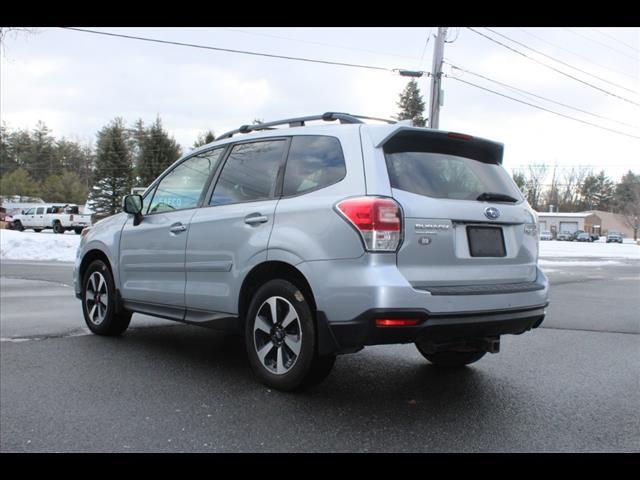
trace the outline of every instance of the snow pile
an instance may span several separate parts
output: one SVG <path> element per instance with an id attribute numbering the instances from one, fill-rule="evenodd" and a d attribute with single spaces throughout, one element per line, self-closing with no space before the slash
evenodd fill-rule
<path id="1" fill-rule="evenodd" d="M 4 259 L 27 260 L 44 260 L 68 262 L 74 262 L 76 253 L 81 237 L 73 233 L 68 234 L 38 233 L 26 231 L 22 232 L 4 229 L 0 229 L 0 258 Z"/>
<path id="2" fill-rule="evenodd" d="M 555 241 L 540 241 L 540 258 L 555 258 L 559 257 L 563 258 L 582 257 L 612 258 L 635 259 L 640 259 L 640 246 L 630 243 L 626 243 L 620 244 L 616 243 L 586 242 L 577 242 Z"/>

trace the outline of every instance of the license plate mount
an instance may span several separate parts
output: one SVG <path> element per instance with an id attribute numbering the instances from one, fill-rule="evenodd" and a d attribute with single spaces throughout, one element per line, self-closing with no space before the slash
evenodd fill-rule
<path id="1" fill-rule="evenodd" d="M 486 226 L 466 226 L 470 255 L 473 257 L 506 257 L 506 252 L 502 227 Z"/>

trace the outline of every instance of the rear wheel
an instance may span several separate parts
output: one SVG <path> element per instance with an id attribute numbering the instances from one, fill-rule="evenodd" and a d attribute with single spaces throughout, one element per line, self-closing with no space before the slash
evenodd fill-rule
<path id="1" fill-rule="evenodd" d="M 93 333 L 106 336 L 116 336 L 121 334 L 128 328 L 132 315 L 129 311 L 116 314 L 116 306 L 115 287 L 112 275 L 106 263 L 101 260 L 96 260 L 89 265 L 83 279 L 82 300 L 83 312 L 86 324 Z"/>
<path id="2" fill-rule="evenodd" d="M 418 350 L 427 360 L 435 365 L 435 366 L 445 368 L 459 368 L 477 361 L 481 359 L 486 353 L 485 351 L 480 351 L 476 350 L 470 351 L 442 351 L 434 353 L 427 353 L 420 343 L 416 341 L 416 346 Z"/>
<path id="3" fill-rule="evenodd" d="M 284 391 L 293 391 L 320 383 L 330 373 L 335 361 L 335 356 L 318 356 L 316 346 L 316 333 L 313 315 L 309 304 L 300 290 L 290 282 L 276 278 L 264 284 L 253 296 L 247 314 L 245 332 L 245 342 L 250 364 L 254 373 L 263 384 Z"/>
<path id="4" fill-rule="evenodd" d="M 57 234 L 62 234 L 66 231 L 65 230 L 61 224 L 60 222 L 55 222 L 53 226 L 53 232 Z"/>

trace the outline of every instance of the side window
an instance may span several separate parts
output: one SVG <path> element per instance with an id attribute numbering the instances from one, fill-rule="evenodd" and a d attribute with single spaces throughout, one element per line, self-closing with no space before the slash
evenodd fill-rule
<path id="1" fill-rule="evenodd" d="M 196 207 L 201 194 L 210 174 L 214 170 L 222 155 L 223 147 L 190 158 L 178 165 L 160 181 L 153 194 L 152 200 L 149 205 L 148 214 L 192 208 Z"/>
<path id="2" fill-rule="evenodd" d="M 40 207 L 36 209 L 36 215 L 40 215 L 44 213 L 44 207 Z"/>
<path id="3" fill-rule="evenodd" d="M 25 215 L 33 215 L 35 210 L 36 209 L 32 208 L 27 210 L 26 210 L 24 214 Z"/>
<path id="4" fill-rule="evenodd" d="M 286 140 L 274 140 L 235 145 L 232 149 L 219 177 L 209 205 L 219 205 L 267 199 L 273 196 L 275 191 L 276 179 L 286 144 Z"/>
<path id="5" fill-rule="evenodd" d="M 299 194 L 303 192 L 328 186 L 342 180 L 346 173 L 345 159 L 338 139 L 326 136 L 293 136 L 287 161 L 284 179 L 283 192 L 284 196 Z"/>

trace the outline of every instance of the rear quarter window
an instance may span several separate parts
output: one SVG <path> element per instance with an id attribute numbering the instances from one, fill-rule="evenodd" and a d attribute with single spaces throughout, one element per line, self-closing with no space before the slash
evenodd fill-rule
<path id="1" fill-rule="evenodd" d="M 285 170 L 283 189 L 283 196 L 297 195 L 329 186 L 342 180 L 346 174 L 345 160 L 338 138 L 325 136 L 293 136 Z"/>

